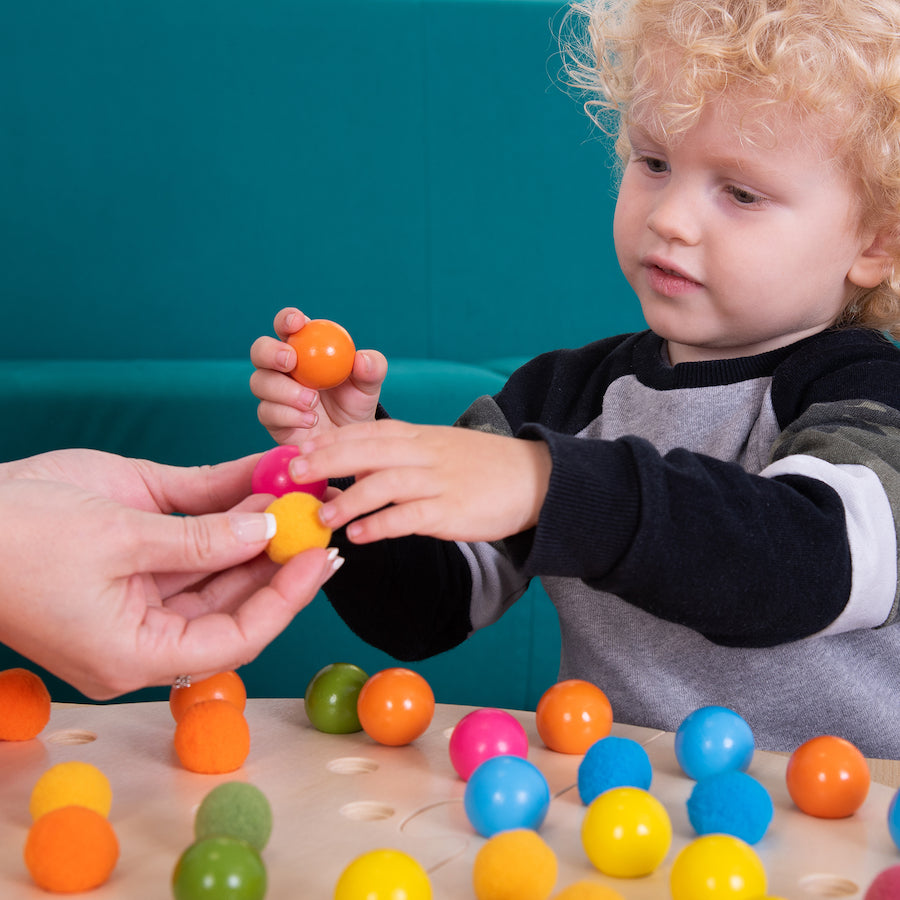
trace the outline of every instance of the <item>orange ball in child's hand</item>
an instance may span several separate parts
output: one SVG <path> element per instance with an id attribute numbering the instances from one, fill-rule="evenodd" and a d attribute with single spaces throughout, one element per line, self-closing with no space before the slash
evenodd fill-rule
<path id="1" fill-rule="evenodd" d="M 297 382 L 316 390 L 326 390 L 339 385 L 349 377 L 352 370 L 355 356 L 355 345 L 348 332 L 340 325 L 330 320 L 316 319 L 309 321 L 297 332 L 289 336 L 286 341 L 297 353 L 297 364 L 290 374 Z"/>
<path id="2" fill-rule="evenodd" d="M 51 709 L 51 700 L 50 695 L 42 679 L 36 674 L 24 668 L 11 668 L 0 672 L 0 740 L 13 741 L 31 740 L 39 734 L 49 721 Z"/>
<path id="3" fill-rule="evenodd" d="M 283 564 L 297 554 L 314 547 L 327 547 L 331 539 L 332 531 L 319 520 L 318 511 L 322 505 L 321 501 L 308 493 L 297 491 L 286 494 L 272 502 L 265 511 L 275 516 L 277 527 L 276 533 L 266 547 L 267 555 L 276 563 Z"/>
<path id="4" fill-rule="evenodd" d="M 234 670 L 219 673 L 185 686 L 175 685 L 170 691 L 169 700 L 170 710 L 175 721 L 179 721 L 186 709 L 193 704 L 203 700 L 220 699 L 229 701 L 241 711 L 245 709 L 247 696 L 246 688 L 242 679 Z"/>
<path id="5" fill-rule="evenodd" d="M 107 881 L 118 860 L 119 846 L 115 832 L 107 819 L 94 810 L 81 806 L 73 805 L 55 809 L 40 817 L 29 830 L 24 849 L 25 864 L 37 885 L 47 891 L 70 893 L 92 890 Z"/>
<path id="6" fill-rule="evenodd" d="M 249 754 L 250 744 L 250 730 L 243 713 L 227 700 L 212 699 L 201 701 L 192 705 L 186 710 L 176 725 L 174 737 L 174 748 L 183 766 L 190 771 L 206 774 L 220 774 L 234 771 L 241 767 Z"/>

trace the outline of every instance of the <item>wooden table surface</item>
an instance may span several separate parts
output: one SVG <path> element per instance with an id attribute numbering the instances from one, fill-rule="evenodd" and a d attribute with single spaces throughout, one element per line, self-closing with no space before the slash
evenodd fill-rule
<path id="1" fill-rule="evenodd" d="M 435 900 L 474 900 L 470 870 L 483 840 L 470 826 L 461 803 L 465 786 L 452 769 L 447 748 L 450 731 L 470 707 L 439 706 L 429 730 L 412 745 L 397 748 L 378 745 L 365 734 L 325 735 L 311 728 L 299 699 L 250 700 L 246 713 L 252 736 L 251 756 L 239 771 L 217 777 L 184 771 L 172 750 L 173 723 L 166 703 L 54 707 L 50 723 L 36 741 L 0 744 L 0 898 L 48 898 L 32 884 L 22 861 L 22 849 L 30 822 L 27 803 L 35 781 L 51 765 L 74 758 L 95 764 L 107 774 L 115 793 L 110 818 L 121 843 L 121 858 L 109 882 L 89 895 L 99 900 L 171 897 L 170 876 L 180 853 L 191 843 L 194 811 L 207 792 L 222 781 L 245 780 L 260 786 L 272 804 L 275 823 L 272 838 L 263 855 L 269 878 L 268 900 L 329 900 L 342 869 L 359 854 L 383 846 L 410 852 L 430 872 Z M 861 897 L 878 871 L 900 862 L 900 852 L 891 841 L 885 818 L 900 778 L 898 762 L 873 762 L 873 784 L 863 808 L 845 820 L 821 820 L 804 815 L 792 805 L 784 783 L 785 755 L 757 752 L 748 771 L 769 789 L 776 811 L 768 832 L 755 848 L 766 866 L 770 893 L 794 900 L 822 897 Z M 575 786 L 581 757 L 550 752 L 538 739 L 532 713 L 514 712 L 529 734 L 529 759 L 546 775 L 553 799 L 540 833 L 560 859 L 556 891 L 582 878 L 613 887 L 628 900 L 664 900 L 669 897 L 668 874 L 677 852 L 695 837 L 684 806 L 694 784 L 678 768 L 672 734 L 614 724 L 613 732 L 643 743 L 653 764 L 652 793 L 665 804 L 673 823 L 673 843 L 665 862 L 648 877 L 624 880 L 606 877 L 591 867 L 579 840 L 584 809 Z"/>

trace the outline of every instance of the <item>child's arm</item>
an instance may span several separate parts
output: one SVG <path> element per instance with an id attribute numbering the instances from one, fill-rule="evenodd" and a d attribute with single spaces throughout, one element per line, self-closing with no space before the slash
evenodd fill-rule
<path id="1" fill-rule="evenodd" d="M 553 408 L 557 396 L 552 366 L 531 367 L 523 390 L 520 378 L 495 401 L 484 397 L 474 428 L 505 421 L 511 445 L 549 448 L 552 465 L 537 527 L 529 528 L 529 515 L 517 522 L 528 529 L 504 542 L 521 575 L 565 575 L 617 596 L 659 617 L 685 625 L 722 644 L 769 647 L 815 634 L 876 626 L 898 615 L 890 609 L 896 585 L 897 544 L 890 506 L 900 503 L 900 401 L 896 351 L 839 334 L 823 338 L 820 346 L 841 351 L 836 362 L 826 353 L 809 351 L 780 369 L 772 392 L 780 423 L 792 437 L 777 446 L 777 466 L 755 475 L 737 463 L 686 450 L 658 451 L 649 441 L 626 435 L 614 440 L 583 439 L 583 403 L 592 383 L 567 395 L 576 401 Z M 337 501 L 335 522 L 371 510 L 396 533 L 411 531 L 493 539 L 489 518 L 491 503 L 480 503 L 473 473 L 497 470 L 509 493 L 519 490 L 520 464 L 482 443 L 453 440 L 460 472 L 473 486 L 459 490 L 450 483 L 432 496 L 418 468 L 429 468 L 426 431 L 401 434 L 379 424 L 368 437 L 358 428 L 339 440 L 316 441 L 305 458 L 317 476 L 329 473 L 325 455 L 339 454 L 341 471 L 364 466 L 362 485 Z M 565 381 L 572 387 L 573 367 L 591 362 L 581 353 L 551 363 L 567 369 Z M 515 409 L 512 394 L 528 398 L 542 390 L 539 403 Z M 522 508 L 530 509 L 535 498 L 526 476 Z M 508 509 L 501 503 L 497 511 L 509 529 Z M 391 501 L 401 509 L 382 511 L 377 507 Z M 860 394 L 871 398 L 849 407 Z M 610 382 L 618 376 L 616 365 L 608 375 Z M 426 518 L 415 510 L 432 510 Z"/>
<path id="2" fill-rule="evenodd" d="M 380 352 L 373 350 L 357 351 L 350 377 L 341 385 L 326 391 L 315 391 L 296 382 L 289 374 L 296 364 L 296 352 L 283 340 L 302 328 L 309 319 L 296 308 L 285 308 L 276 315 L 274 326 L 278 339 L 263 335 L 251 347 L 251 361 L 256 369 L 250 380 L 251 391 L 259 400 L 258 415 L 261 422 L 278 444 L 301 444 L 311 436 L 343 425 L 374 419 L 381 387 L 387 373 L 387 361 Z"/>
<path id="3" fill-rule="evenodd" d="M 299 481 L 322 477 L 356 477 L 356 483 L 324 505 L 320 514 L 324 522 L 335 529 L 347 524 L 347 537 L 356 544 L 413 534 L 428 535 L 445 540 L 494 542 L 536 526 L 550 478 L 551 462 L 548 447 L 542 442 L 460 428 L 418 425 L 386 419 L 331 431 L 306 442 L 291 467 L 292 477 Z"/>

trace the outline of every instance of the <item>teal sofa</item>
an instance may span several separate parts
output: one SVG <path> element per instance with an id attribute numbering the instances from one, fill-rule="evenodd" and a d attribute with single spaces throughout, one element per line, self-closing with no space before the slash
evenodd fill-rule
<path id="1" fill-rule="evenodd" d="M 5 188 L 0 211 L 0 422 L 0 461 L 65 446 L 87 446 L 178 464 L 210 463 L 270 447 L 249 391 L 249 346 L 285 304 L 344 323 L 361 347 L 377 347 L 390 358 L 383 400 L 391 415 L 415 421 L 451 423 L 477 395 L 498 391 L 511 368 L 538 352 L 644 326 L 639 309 L 619 273 L 610 239 L 614 198 L 609 149 L 556 78 L 559 5 L 538 0 L 354 0 L 338 5 L 301 0 L 89 0 L 75 4 L 35 0 L 0 9 L 0 168 Z M 537 584 L 501 621 L 452 651 L 417 665 L 442 701 L 530 709 L 556 677 L 559 637 L 555 614 Z M 357 640 L 319 596 L 261 656 L 241 670 L 252 696 L 299 696 L 318 667 L 342 659 L 374 671 L 397 662 Z M 77 692 L 48 676 L 53 697 L 81 700 Z M 21 663 L 17 655 L 0 646 L 0 667 Z M 161 698 L 155 689 L 128 699 Z"/>

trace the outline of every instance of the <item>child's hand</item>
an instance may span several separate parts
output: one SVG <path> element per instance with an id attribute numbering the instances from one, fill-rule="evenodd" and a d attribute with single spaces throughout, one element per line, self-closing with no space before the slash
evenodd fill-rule
<path id="1" fill-rule="evenodd" d="M 274 329 L 281 340 L 265 336 L 257 339 L 251 347 L 251 361 L 256 369 L 250 380 L 251 391 L 259 399 L 258 418 L 278 444 L 301 444 L 310 437 L 336 427 L 374 419 L 381 386 L 387 373 L 387 361 L 380 352 L 372 350 L 357 351 L 350 377 L 342 384 L 329 390 L 319 392 L 298 383 L 289 375 L 296 363 L 296 352 L 282 340 L 300 330 L 309 319 L 296 308 L 285 308 L 276 315 Z"/>
<path id="2" fill-rule="evenodd" d="M 335 430 L 305 443 L 291 465 L 291 476 L 300 482 L 329 477 L 356 476 L 356 483 L 324 505 L 319 515 L 333 529 L 348 523 L 347 536 L 357 544 L 410 534 L 428 535 L 449 540 L 498 540 L 535 526 L 547 492 L 552 464 L 547 444 L 455 427 L 421 426 L 388 419 Z"/>

